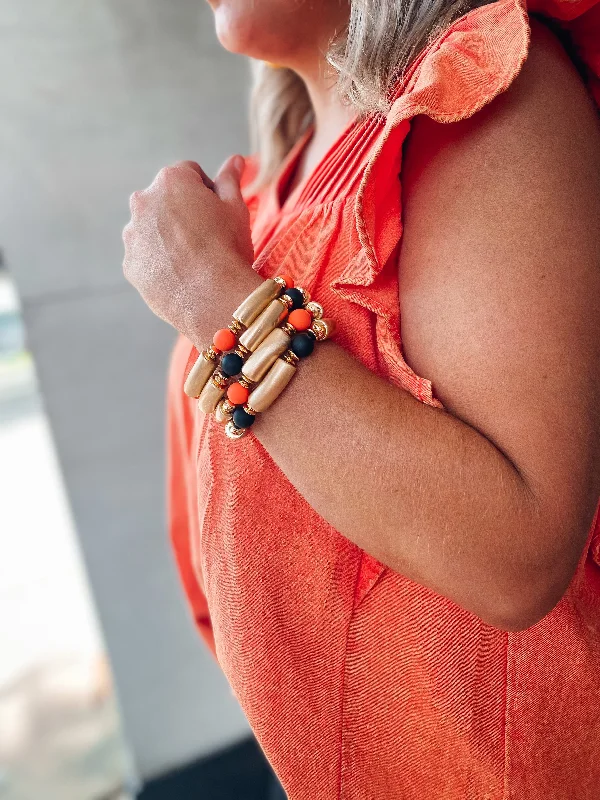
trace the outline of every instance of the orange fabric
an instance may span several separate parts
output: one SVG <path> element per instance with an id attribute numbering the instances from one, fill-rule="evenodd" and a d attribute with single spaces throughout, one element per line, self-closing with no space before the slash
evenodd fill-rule
<path id="1" fill-rule="evenodd" d="M 291 484 L 252 432 L 233 445 L 213 417 L 202 414 L 182 392 L 183 378 L 196 352 L 180 337 L 172 356 L 169 390 L 169 467 L 170 531 L 181 576 L 198 626 L 220 663 L 264 751 L 277 772 L 291 800 L 564 800 L 599 800 L 600 791 L 600 520 L 597 512 L 574 579 L 559 604 L 540 622 L 524 632 L 509 633 L 493 628 L 444 597 L 393 572 L 358 548 L 320 517 Z M 417 113 L 448 123 L 471 115 L 510 85 L 528 54 L 528 15 L 520 0 L 501 0 L 471 11 L 454 23 L 417 58 L 397 91 L 389 116 L 350 125 L 301 190 L 279 209 L 277 197 L 310 133 L 299 140 L 272 186 L 258 196 L 247 193 L 256 252 L 255 270 L 264 277 L 288 273 L 338 321 L 337 341 L 370 369 L 423 402 L 444 409 L 428 379 L 413 372 L 402 356 L 395 254 L 402 233 L 400 182 L 402 144 Z M 589 89 L 600 102 L 600 6 L 589 0 L 534 0 L 530 9 L 562 20 L 589 69 Z"/>

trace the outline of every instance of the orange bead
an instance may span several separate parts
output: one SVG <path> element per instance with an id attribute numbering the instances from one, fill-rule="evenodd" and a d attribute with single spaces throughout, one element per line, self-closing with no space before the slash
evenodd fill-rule
<path id="1" fill-rule="evenodd" d="M 218 330 L 214 335 L 213 340 L 215 347 L 222 351 L 227 351 L 233 348 L 236 343 L 236 336 L 230 329 L 227 328 Z"/>
<path id="2" fill-rule="evenodd" d="M 227 390 L 227 399 L 234 405 L 240 405 L 247 402 L 249 395 L 249 390 L 238 382 L 235 382 L 230 385 Z"/>
<path id="3" fill-rule="evenodd" d="M 294 309 L 289 315 L 288 321 L 297 331 L 304 331 L 310 329 L 312 322 L 312 315 L 305 309 Z"/>
<path id="4" fill-rule="evenodd" d="M 281 275 L 281 276 L 284 280 L 286 284 L 286 288 L 293 288 L 294 286 L 294 281 L 293 279 L 290 275 L 286 274 Z"/>

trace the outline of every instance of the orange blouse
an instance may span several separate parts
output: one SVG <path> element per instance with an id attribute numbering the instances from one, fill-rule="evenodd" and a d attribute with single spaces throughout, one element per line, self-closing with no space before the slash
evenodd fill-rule
<path id="1" fill-rule="evenodd" d="M 320 517 L 290 482 L 252 432 L 233 444 L 213 416 L 204 415 L 182 391 L 184 375 L 197 351 L 180 336 L 171 361 L 168 402 L 169 528 L 180 573 L 196 623 L 223 669 L 263 749 L 292 800 L 600 800 L 600 517 L 598 508 L 574 578 L 559 604 L 537 624 L 520 633 L 498 630 L 446 598 L 392 571 L 356 546 Z M 588 88 L 600 106 L 600 4 L 595 0 L 533 0 L 500 0 L 468 12 L 446 29 L 413 63 L 396 92 L 389 115 L 351 124 L 301 189 L 280 209 L 277 190 L 288 178 L 310 133 L 304 135 L 288 156 L 275 182 L 258 196 L 247 191 L 256 255 L 254 269 L 264 278 L 287 272 L 339 322 L 336 341 L 374 372 L 432 406 L 444 409 L 427 377 L 416 375 L 403 359 L 400 333 L 397 268 L 393 256 L 402 235 L 400 182 L 402 146 L 417 113 L 448 123 L 474 114 L 513 82 L 527 56 L 529 43 L 528 9 L 561 21 L 588 71 Z M 251 160 L 244 183 L 253 177 Z"/>

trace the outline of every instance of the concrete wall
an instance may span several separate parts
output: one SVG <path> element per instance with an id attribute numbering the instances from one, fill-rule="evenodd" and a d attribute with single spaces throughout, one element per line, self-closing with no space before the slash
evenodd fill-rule
<path id="1" fill-rule="evenodd" d="M 246 151 L 245 105 L 248 65 L 222 51 L 214 37 L 211 11 L 202 0 L 4 0 L 0 17 L 0 214 L 1 246 L 21 294 L 27 327 L 93 590 L 115 674 L 126 732 L 139 773 L 145 778 L 241 738 L 249 729 L 221 674 L 193 630 L 177 580 L 164 526 L 164 377 L 174 332 L 151 314 L 121 276 L 121 230 L 128 218 L 128 194 L 147 185 L 161 166 L 183 158 L 197 159 L 211 174 L 231 151 Z"/>

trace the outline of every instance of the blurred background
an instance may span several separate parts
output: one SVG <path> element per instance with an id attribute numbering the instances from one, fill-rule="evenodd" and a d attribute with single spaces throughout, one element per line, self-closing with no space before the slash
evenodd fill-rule
<path id="1" fill-rule="evenodd" d="M 246 110 L 249 69 L 246 62 L 222 51 L 214 36 L 212 13 L 202 0 L 0 0 L 0 435 L 0 800 L 107 800 L 111 798 L 264 800 L 272 789 L 271 773 L 222 674 L 194 630 L 178 582 L 165 528 L 164 487 L 164 410 L 166 365 L 175 333 L 152 315 L 122 275 L 121 229 L 128 220 L 128 195 L 148 185 L 161 166 L 182 159 L 198 160 L 210 175 L 231 152 L 247 152 Z"/>

